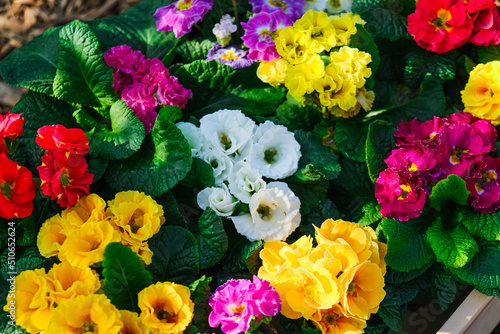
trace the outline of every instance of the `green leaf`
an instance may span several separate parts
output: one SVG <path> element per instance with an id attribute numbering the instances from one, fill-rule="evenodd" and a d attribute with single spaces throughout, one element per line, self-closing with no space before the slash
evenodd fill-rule
<path id="1" fill-rule="evenodd" d="M 348 158 L 357 161 L 362 162 L 366 162 L 365 147 L 367 137 L 366 128 L 361 126 L 363 125 L 346 119 L 341 119 L 336 123 L 335 130 L 336 130 L 334 138 L 338 148 L 343 155 Z"/>
<path id="2" fill-rule="evenodd" d="M 368 226 L 373 224 L 381 220 L 383 217 L 380 213 L 380 204 L 379 204 L 375 201 L 372 201 L 365 203 L 362 208 L 363 216 L 359 221 L 363 226 Z"/>
<path id="3" fill-rule="evenodd" d="M 91 158 L 87 157 L 88 169 L 89 172 L 94 175 L 93 180 L 93 184 L 94 184 L 102 177 L 106 170 L 108 165 L 108 160 L 95 158 Z"/>
<path id="4" fill-rule="evenodd" d="M 145 0 L 135 6 L 130 8 L 120 15 L 89 22 L 93 30 L 102 44 L 108 49 L 112 47 L 125 44 L 129 46 L 134 50 L 141 51 L 146 58 L 158 58 L 161 60 L 174 46 L 176 39 L 173 32 L 157 31 L 155 20 L 152 16 L 158 7 L 166 6 L 173 2 L 172 0 Z"/>
<path id="5" fill-rule="evenodd" d="M 317 171 L 313 165 L 307 165 L 305 169 L 300 169 L 291 176 L 283 180 L 288 184 L 288 185 L 294 194 L 299 197 L 301 203 L 300 212 L 304 215 L 309 213 L 313 207 L 319 206 L 320 201 L 326 198 L 326 195 L 329 187 L 329 183 L 323 175 L 318 171 Z"/>
<path id="6" fill-rule="evenodd" d="M 410 39 L 411 37 L 408 32 L 407 21 L 407 15 L 415 11 L 415 3 L 411 0 L 388 1 L 378 0 L 354 0 L 352 6 L 352 12 L 357 13 L 366 21 L 366 29 L 375 37 L 380 37 L 389 39 L 393 41 L 401 39 Z"/>
<path id="7" fill-rule="evenodd" d="M 359 50 L 369 53 L 371 56 L 372 61 L 367 66 L 372 70 L 372 74 L 367 80 L 364 87 L 368 90 L 372 89 L 374 85 L 375 81 L 375 75 L 377 71 L 380 64 L 380 59 L 378 47 L 374 40 L 373 36 L 360 24 L 356 24 L 357 31 L 355 35 L 351 37 L 350 46 Z"/>
<path id="8" fill-rule="evenodd" d="M 476 288 L 494 289 L 490 292 L 495 292 L 497 297 L 499 296 L 500 290 L 500 273 L 499 269 L 500 263 L 500 242 L 484 241 L 480 239 L 478 241 L 478 251 L 472 259 L 464 266 L 460 268 L 451 268 L 451 271 L 461 279 L 467 283 L 472 285 Z"/>
<path id="9" fill-rule="evenodd" d="M 420 276 L 424 273 L 431 267 L 434 262 L 432 261 L 419 268 L 406 272 L 402 272 L 395 270 L 391 268 L 387 268 L 387 272 L 384 277 L 386 284 L 396 284 L 405 283 L 410 281 Z"/>
<path id="10" fill-rule="evenodd" d="M 288 101 L 284 101 L 276 110 L 276 116 L 285 123 L 286 126 L 289 131 L 302 130 L 307 131 L 311 131 L 317 123 L 320 123 L 322 119 L 322 115 L 316 106 L 309 106 L 301 107 L 297 105 L 292 104 Z"/>
<path id="11" fill-rule="evenodd" d="M 176 106 L 165 106 L 159 110 L 164 113 L 171 122 L 175 122 L 181 118 L 182 116 L 182 111 L 180 107 Z"/>
<path id="12" fill-rule="evenodd" d="M 440 212 L 446 204 L 451 201 L 458 204 L 465 205 L 467 204 L 467 200 L 469 195 L 469 191 L 467 190 L 465 181 L 460 177 L 456 175 L 452 174 L 445 179 L 440 181 L 432 188 L 432 192 L 429 196 L 428 201 L 430 206 Z"/>
<path id="13" fill-rule="evenodd" d="M 198 333 L 207 333 L 214 330 L 208 325 L 208 319 L 209 315 L 212 310 L 208 303 L 211 293 L 210 284 L 213 278 L 204 276 L 192 283 L 189 287 L 191 291 L 191 300 L 195 303 L 194 310 L 194 314 L 192 323 L 196 325 L 199 329 Z"/>
<path id="14" fill-rule="evenodd" d="M 194 282 L 199 272 L 200 255 L 196 239 L 190 231 L 179 226 L 163 226 L 158 233 L 149 240 L 149 246 L 153 254 L 152 262 L 147 268 L 150 272 L 155 282 L 162 282 L 169 281 L 184 285 L 188 285 Z"/>
<path id="15" fill-rule="evenodd" d="M 454 279 L 452 275 L 448 272 L 443 269 L 445 268 L 441 268 L 432 272 L 432 293 L 437 297 L 440 308 L 444 311 L 447 310 L 450 305 L 455 299 L 457 291 L 457 287 Z"/>
<path id="16" fill-rule="evenodd" d="M 228 235 L 229 239 L 229 245 L 228 250 L 224 256 L 222 263 L 222 269 L 223 271 L 232 273 L 244 270 L 247 271 L 247 258 L 251 256 L 254 251 L 264 244 L 262 240 L 253 242 L 251 242 L 245 237 L 239 234 L 235 230 L 234 233 Z"/>
<path id="17" fill-rule="evenodd" d="M 85 130 L 83 131 L 89 131 L 96 127 L 100 126 L 100 122 L 92 116 L 89 112 L 84 109 L 78 109 L 73 112 L 73 116 L 76 120 L 79 125 Z"/>
<path id="18" fill-rule="evenodd" d="M 393 304 L 384 305 L 386 304 L 381 304 L 378 313 L 386 325 L 392 330 L 397 332 L 401 332 L 403 328 L 403 324 L 402 315 L 403 317 L 401 306 Z"/>
<path id="19" fill-rule="evenodd" d="M 15 160 L 32 171 L 41 164 L 41 158 L 44 152 L 36 143 L 35 139 L 39 128 L 46 125 L 59 124 L 66 126 L 68 128 L 77 128 L 79 127 L 72 116 L 74 108 L 67 103 L 56 99 L 44 94 L 33 92 L 27 92 L 14 107 L 12 112 L 16 114 L 23 114 L 25 121 L 23 126 L 24 134 L 18 138 L 19 144 L 15 154 Z"/>
<path id="20" fill-rule="evenodd" d="M 416 51 L 407 52 L 404 77 L 404 81 L 407 86 L 411 88 L 418 88 L 420 84 L 428 72 L 442 81 L 453 79 L 455 77 L 456 63 L 458 56 L 458 52 L 448 52 L 442 55 L 427 51 L 419 47 Z"/>
<path id="21" fill-rule="evenodd" d="M 409 281 L 411 282 L 406 282 L 402 284 L 394 284 L 388 285 L 384 287 L 384 291 L 387 293 L 382 303 L 384 306 L 391 305 L 396 305 L 400 306 L 408 303 L 415 299 L 419 292 L 419 287 L 417 283 L 413 281 Z"/>
<path id="22" fill-rule="evenodd" d="M 259 270 L 262 265 L 262 260 L 260 257 L 260 251 L 262 250 L 263 246 L 262 244 L 260 247 L 255 249 L 247 258 L 246 261 L 246 265 L 249 272 L 253 275 L 257 275 Z"/>
<path id="23" fill-rule="evenodd" d="M 496 45 L 491 45 L 487 47 L 482 46 L 478 46 L 478 62 L 481 63 L 486 63 L 497 60 L 500 60 L 500 46 Z"/>
<path id="24" fill-rule="evenodd" d="M 145 130 L 143 124 L 133 111 L 128 107 L 124 101 L 119 100 L 112 105 L 110 111 L 111 125 L 112 131 L 106 129 L 99 131 L 93 133 L 91 137 L 89 154 L 97 158 L 114 159 L 123 159 L 129 157 L 139 149 L 145 137 Z"/>
<path id="25" fill-rule="evenodd" d="M 341 161 L 341 171 L 339 177 L 333 181 L 335 188 L 353 196 L 357 196 L 368 197 L 373 200 L 374 194 L 374 186 L 370 179 L 368 172 L 367 164 L 355 161 L 344 157 Z"/>
<path id="26" fill-rule="evenodd" d="M 480 237 L 489 241 L 500 241 L 500 213 L 496 212 L 495 213 L 485 214 L 479 213 L 467 208 L 463 208 L 461 212 L 462 212 L 462 223 L 468 230 L 471 235 Z"/>
<path id="27" fill-rule="evenodd" d="M 18 245 L 23 246 L 28 246 L 36 243 L 39 228 L 36 223 L 35 216 L 31 215 L 21 220 L 17 225 L 16 230 L 16 241 Z"/>
<path id="28" fill-rule="evenodd" d="M 243 89 L 241 92 L 238 88 L 231 92 L 239 97 L 244 98 L 245 100 L 253 103 L 259 105 L 259 108 L 252 110 L 248 108 L 243 108 L 242 111 L 248 116 L 267 116 L 276 112 L 278 107 L 282 104 L 285 97 L 285 93 L 283 89 L 279 88 L 271 87 L 265 87 L 261 88 L 257 88 Z"/>
<path id="29" fill-rule="evenodd" d="M 300 145 L 300 150 L 302 155 L 299 161 L 299 169 L 296 173 L 305 173 L 308 165 L 313 165 L 315 170 L 316 170 L 328 180 L 332 180 L 338 177 L 341 169 L 337 155 L 331 152 L 326 146 L 322 145 L 320 138 L 315 135 L 311 132 L 306 132 L 301 130 L 295 131 L 295 138 Z"/>
<path id="30" fill-rule="evenodd" d="M 65 101 L 79 103 L 84 105 L 97 107 L 104 106 L 111 106 L 117 97 L 112 85 L 113 81 L 112 70 L 105 63 L 98 39 L 89 29 L 88 25 L 80 21 L 75 20 L 62 28 L 59 34 L 59 54 L 57 66 L 57 70 L 53 85 L 54 96 Z"/>
<path id="31" fill-rule="evenodd" d="M 136 312 L 139 310 L 138 305 L 138 293 L 148 286 L 152 284 L 150 274 L 145 268 L 138 255 L 132 251 L 129 247 L 117 242 L 112 242 L 105 247 L 103 264 L 104 290 L 106 295 L 118 309 L 124 309 Z"/>
<path id="32" fill-rule="evenodd" d="M 7 57 L 0 62 L 0 74 L 5 82 L 11 86 L 20 87 L 24 87 L 34 91 L 48 94 L 52 94 L 52 87 L 57 68 L 58 50 L 58 44 L 60 27 L 48 29 L 43 35 L 35 37 L 34 39 L 18 49 L 13 50 Z"/>
<path id="33" fill-rule="evenodd" d="M 456 226 L 450 230 L 449 228 L 444 226 L 441 221 L 441 217 L 439 217 L 427 231 L 427 239 L 436 255 L 437 261 L 444 263 L 447 268 L 459 268 L 464 266 L 473 256 L 478 251 L 477 244 L 474 239 L 463 226 L 459 225 Z"/>
<path id="34" fill-rule="evenodd" d="M 306 235 L 314 235 L 315 233 L 314 224 L 318 227 L 327 219 L 333 219 L 335 220 L 344 218 L 344 216 L 337 208 L 330 199 L 326 199 L 321 201 L 318 207 L 313 208 L 309 214 L 302 217 L 300 226 L 300 230 Z"/>
<path id="35" fill-rule="evenodd" d="M 180 45 L 175 51 L 181 56 L 185 63 L 189 63 L 198 60 L 206 60 L 208 51 L 213 47 L 213 42 L 207 39 L 196 39 L 192 40 L 188 40 L 184 43 Z"/>
<path id="36" fill-rule="evenodd" d="M 387 238 L 387 253 L 385 258 L 387 265 L 396 270 L 403 272 L 407 272 L 421 268 L 428 263 L 434 260 L 435 256 L 433 251 L 426 239 L 425 231 L 426 227 L 424 218 L 421 217 L 412 219 L 405 222 L 401 222 L 390 219 L 385 219 L 381 222 L 384 233 Z"/>
<path id="37" fill-rule="evenodd" d="M 207 187 L 211 187 L 215 186 L 215 179 L 213 175 L 213 167 L 209 164 L 203 160 L 197 157 L 193 157 L 192 161 L 192 165 L 190 170 L 187 174 L 185 178 L 181 181 L 183 185 L 193 188 L 203 189 Z"/>
<path id="38" fill-rule="evenodd" d="M 165 221 L 164 225 L 174 225 L 183 227 L 187 228 L 187 224 L 186 220 L 182 214 L 180 213 L 178 204 L 173 194 L 170 191 L 158 198 L 156 200 L 158 204 L 162 205 L 164 212 L 164 217 L 166 217 L 166 221 Z"/>
<path id="39" fill-rule="evenodd" d="M 223 226 L 222 220 L 212 209 L 207 208 L 201 216 L 198 222 L 198 227 L 199 233 L 197 236 L 200 255 L 200 269 L 205 269 L 211 267 L 221 260 L 228 248 L 228 239 Z"/>
<path id="40" fill-rule="evenodd" d="M 177 126 L 170 121 L 164 111 L 160 111 L 152 131 L 152 144 L 150 141 L 142 145 L 141 149 L 129 158 L 123 161 L 111 162 L 107 174 L 106 180 L 111 187 L 118 191 L 133 190 L 141 191 L 153 197 L 158 197 L 174 187 L 179 181 L 183 179 L 190 170 L 192 161 L 190 148 L 188 143 Z"/>
<path id="41" fill-rule="evenodd" d="M 388 168 L 384 160 L 388 157 L 390 153 L 395 147 L 395 139 L 393 134 L 396 128 L 391 124 L 384 121 L 379 120 L 373 122 L 369 125 L 367 138 L 366 141 L 366 158 L 369 176 L 374 184 L 379 177 L 379 173 Z"/>

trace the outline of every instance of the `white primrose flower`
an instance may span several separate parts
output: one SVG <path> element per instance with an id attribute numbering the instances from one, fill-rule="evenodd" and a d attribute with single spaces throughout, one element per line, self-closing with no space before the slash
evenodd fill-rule
<path id="1" fill-rule="evenodd" d="M 232 160 L 221 152 L 217 150 L 211 149 L 206 149 L 205 145 L 201 154 L 201 158 L 206 162 L 211 165 L 214 171 L 213 174 L 217 185 L 222 183 L 222 182 L 226 181 L 231 172 L 233 168 L 233 164 Z"/>
<path id="2" fill-rule="evenodd" d="M 222 216 L 229 216 L 233 213 L 234 209 L 239 202 L 230 193 L 226 185 L 222 183 L 220 187 L 212 187 L 206 188 L 198 193 L 197 198 L 197 202 L 200 207 L 204 210 L 208 207 L 213 209 L 217 215 Z"/>
<path id="3" fill-rule="evenodd" d="M 330 1 L 328 0 L 306 0 L 305 3 L 303 11 L 303 13 L 307 12 L 308 10 L 321 11 L 325 11 L 327 3 Z"/>
<path id="4" fill-rule="evenodd" d="M 353 0 L 328 0 L 326 3 L 326 9 L 329 13 L 333 14 L 337 14 L 343 12 L 351 12 L 351 11 Z"/>
<path id="5" fill-rule="evenodd" d="M 251 241 L 260 240 L 262 239 L 266 241 L 273 240 L 284 240 L 299 226 L 301 218 L 300 211 L 300 200 L 289 188 L 287 184 L 282 182 L 271 182 L 263 189 L 256 193 L 252 196 L 249 204 L 250 210 L 250 214 L 229 217 L 235 225 L 237 231 L 241 234 L 245 236 Z"/>
<path id="6" fill-rule="evenodd" d="M 252 144 L 252 135 L 256 126 L 254 121 L 247 117 L 239 110 L 230 110 L 224 109 L 202 117 L 200 121 L 200 132 L 211 145 L 213 149 L 218 150 L 229 157 L 235 162 L 245 159 L 249 152 Z"/>
<path id="7" fill-rule="evenodd" d="M 233 195 L 237 198 L 242 202 L 248 204 L 253 194 L 264 188 L 265 188 L 266 184 L 261 175 L 255 170 L 247 162 L 241 161 L 236 163 L 233 167 L 232 171 L 228 178 L 229 184 L 229 189 Z"/>
<path id="8" fill-rule="evenodd" d="M 186 122 L 180 122 L 175 125 L 181 130 L 181 131 L 184 136 L 188 142 L 192 153 L 192 157 L 201 157 L 202 152 L 201 150 L 203 146 L 202 137 L 201 137 L 199 128 L 194 125 L 194 124 Z"/>
<path id="9" fill-rule="evenodd" d="M 253 137 L 253 143 L 247 160 L 252 167 L 258 171 L 262 175 L 274 179 L 280 179 L 292 175 L 298 168 L 298 163 L 301 156 L 300 145 L 296 140 L 293 133 L 287 130 L 285 126 L 276 125 L 270 121 L 267 121 L 258 127 Z"/>
<path id="10" fill-rule="evenodd" d="M 234 24 L 235 18 L 230 16 L 228 13 L 221 18 L 220 23 L 215 24 L 215 25 L 212 31 L 215 36 L 219 39 L 223 40 L 225 38 L 229 36 L 237 30 L 237 26 Z"/>

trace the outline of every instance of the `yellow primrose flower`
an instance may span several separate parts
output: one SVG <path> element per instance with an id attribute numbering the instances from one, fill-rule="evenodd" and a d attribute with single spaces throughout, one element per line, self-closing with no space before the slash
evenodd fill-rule
<path id="1" fill-rule="evenodd" d="M 370 317 L 370 313 L 374 313 L 378 311 L 379 305 L 384 298 L 386 293 L 383 289 L 384 285 L 384 279 L 379 265 L 366 261 L 354 267 L 348 268 L 339 278 L 343 293 L 340 302 L 344 309 L 349 315 L 356 316 L 365 320 Z"/>
<path id="2" fill-rule="evenodd" d="M 259 66 L 257 70 L 257 75 L 263 82 L 268 83 L 276 87 L 277 86 L 285 82 L 286 70 L 288 66 L 288 62 L 281 58 L 278 58 L 270 62 L 263 62 L 265 61 L 260 62 Z"/>
<path id="3" fill-rule="evenodd" d="M 137 313 L 125 310 L 120 310 L 121 318 L 124 326 L 120 329 L 119 334 L 149 334 L 150 332 L 149 328 L 145 325 Z"/>
<path id="4" fill-rule="evenodd" d="M 375 97 L 375 93 L 372 91 L 367 91 L 363 86 L 362 88 L 358 88 L 356 91 L 356 95 L 357 105 L 358 105 L 366 111 L 370 111 L 372 108 Z"/>
<path id="5" fill-rule="evenodd" d="M 61 218 L 60 213 L 50 218 L 45 221 L 39 231 L 37 238 L 37 246 L 42 256 L 47 257 L 57 256 L 60 248 L 62 244 L 63 244 L 67 237 L 63 232 L 66 227 L 66 221 Z"/>
<path id="6" fill-rule="evenodd" d="M 61 247 L 58 255 L 61 261 L 67 261 L 77 267 L 84 268 L 103 260 L 104 251 L 107 245 L 112 242 L 120 242 L 120 234 L 106 221 L 102 221 L 100 222 L 90 222 L 86 223 L 77 229 L 69 231 L 67 238 Z"/>
<path id="7" fill-rule="evenodd" d="M 54 299 L 51 293 L 54 288 L 51 281 L 47 279 L 44 267 L 43 269 L 28 270 L 21 272 L 15 279 L 15 293 L 9 293 L 7 297 L 7 303 L 2 310 L 9 313 L 13 305 L 15 312 L 15 319 L 16 325 L 20 326 L 28 331 L 28 333 L 38 333 L 43 330 L 47 329 L 50 320 L 53 313 L 54 303 Z"/>
<path id="8" fill-rule="evenodd" d="M 324 50 L 329 51 L 331 48 L 336 46 L 336 37 L 335 35 L 336 31 L 328 16 L 325 12 L 309 10 L 298 20 L 294 23 L 293 27 L 300 32 L 309 34 L 310 38 L 310 45 L 314 51 L 312 52 L 318 53 L 324 51 Z"/>
<path id="9" fill-rule="evenodd" d="M 64 300 L 73 298 L 79 295 L 87 295 L 92 294 L 99 290 L 101 285 L 97 273 L 89 268 L 80 268 L 72 266 L 69 262 L 61 262 L 63 263 L 56 264 L 51 268 L 47 274 L 48 278 L 52 281 L 54 288 L 52 292 L 56 303 L 59 304 Z"/>
<path id="10" fill-rule="evenodd" d="M 335 64 L 340 72 L 348 75 L 352 77 L 356 88 L 362 88 L 366 82 L 365 78 L 370 77 L 372 73 L 370 68 L 366 66 L 371 62 L 371 55 L 368 53 L 360 51 L 358 49 L 345 46 L 334 52 L 330 52 L 330 58 L 331 62 Z"/>
<path id="11" fill-rule="evenodd" d="M 320 51 L 312 45 L 310 38 L 310 34 L 299 31 L 290 26 L 281 29 L 278 36 L 275 41 L 277 53 L 291 64 L 295 65 L 304 62 L 309 58 Z"/>
<path id="12" fill-rule="evenodd" d="M 190 323 L 193 317 L 194 305 L 190 298 L 190 289 L 184 286 L 169 282 L 159 282 L 146 288 L 139 293 L 138 298 L 138 304 L 141 311 L 140 317 L 146 326 L 148 326 L 153 334 L 171 334 L 182 333 Z"/>
<path id="13" fill-rule="evenodd" d="M 313 315 L 312 321 L 317 328 L 321 330 L 323 334 L 351 334 L 364 333 L 364 329 L 366 326 L 366 321 L 355 317 L 347 316 L 343 313 L 342 308 L 338 305 L 334 305 L 331 309 L 325 310 L 318 310 L 318 312 Z"/>
<path id="14" fill-rule="evenodd" d="M 332 242 L 324 242 L 316 247 L 307 258 L 307 259 L 329 270 L 333 277 L 336 277 L 348 268 L 356 266 L 359 262 L 358 256 L 348 243 Z"/>
<path id="15" fill-rule="evenodd" d="M 79 200 L 77 204 L 70 208 L 65 209 L 61 214 L 62 219 L 66 220 L 69 224 L 78 227 L 82 226 L 85 222 L 95 222 L 104 220 L 106 217 L 105 209 L 106 203 L 101 197 L 96 194 L 90 194 L 90 195 L 83 197 Z"/>
<path id="16" fill-rule="evenodd" d="M 337 42 L 336 46 L 341 46 L 345 45 L 349 43 L 352 35 L 356 34 L 357 30 L 355 23 L 362 24 L 363 21 L 358 14 L 348 13 L 344 13 L 339 16 L 331 16 L 330 19 L 335 29 L 336 38 Z"/>
<path id="17" fill-rule="evenodd" d="M 325 73 L 325 66 L 319 55 L 315 54 L 309 58 L 304 62 L 297 65 L 289 65 L 286 72 L 285 85 L 289 91 L 289 92 L 299 103 L 304 104 L 305 100 L 304 95 L 312 93 L 314 89 L 313 85 L 314 81 L 324 77 Z"/>
<path id="18" fill-rule="evenodd" d="M 134 191 L 125 191 L 116 194 L 115 199 L 108 202 L 109 207 L 106 212 L 109 218 L 110 223 L 123 232 L 123 237 L 127 239 L 132 239 L 144 241 L 150 238 L 159 231 L 160 227 L 165 222 L 163 207 L 150 197 L 142 192 Z"/>
<path id="19" fill-rule="evenodd" d="M 334 99 L 336 93 L 342 89 L 343 79 L 339 74 L 331 70 L 335 67 L 331 66 L 328 66 L 324 77 L 314 81 L 313 86 L 314 90 L 315 90 L 321 104 L 327 108 L 331 108 L 337 105 L 337 100 Z"/>
<path id="20" fill-rule="evenodd" d="M 134 242 L 128 242 L 130 241 L 122 239 L 121 243 L 125 245 L 131 249 L 131 250 L 137 254 L 144 264 L 148 265 L 151 264 L 152 260 L 153 252 L 151 251 L 147 242 L 140 242 L 136 240 L 132 241 Z"/>
<path id="21" fill-rule="evenodd" d="M 71 299 L 65 300 L 54 310 L 53 316 L 47 329 L 43 334 L 68 334 L 95 333 L 118 334 L 123 326 L 120 313 L 105 295 L 98 295 L 92 294 L 87 296 L 81 295 Z"/>
<path id="22" fill-rule="evenodd" d="M 463 91 L 461 91 L 462 101 L 465 107 L 464 111 L 469 112 L 473 115 L 479 118 L 490 120 L 492 124 L 496 126 L 500 124 L 500 61 L 495 60 L 485 64 L 478 64 L 470 73 L 469 79 Z"/>

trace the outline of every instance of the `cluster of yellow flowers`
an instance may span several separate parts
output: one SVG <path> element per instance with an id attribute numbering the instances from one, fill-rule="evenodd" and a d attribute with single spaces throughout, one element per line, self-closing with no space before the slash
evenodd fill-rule
<path id="1" fill-rule="evenodd" d="M 464 112 L 469 112 L 479 118 L 490 120 L 492 124 L 496 126 L 500 124 L 500 61 L 494 61 L 484 64 L 478 64 L 470 73 L 469 80 L 464 89 L 461 93 L 463 102 L 465 106 Z"/>
<path id="2" fill-rule="evenodd" d="M 139 306 L 141 314 L 125 310 L 118 310 L 105 295 L 99 293 L 101 285 L 99 278 L 95 271 L 88 268 L 78 268 L 65 261 L 53 266 L 47 274 L 44 269 L 26 270 L 15 278 L 16 295 L 9 295 L 4 311 L 8 312 L 9 305 L 16 305 L 16 324 L 26 329 L 29 333 L 60 334 L 100 333 L 115 334 L 174 334 L 181 333 L 187 328 L 193 317 L 194 304 L 190 298 L 190 292 L 187 287 L 169 282 L 157 283 L 146 288 L 139 293 Z"/>
<path id="3" fill-rule="evenodd" d="M 329 219 L 324 222 L 320 228 L 316 227 L 316 241 L 318 245 L 314 248 L 312 238 L 305 235 L 292 244 L 279 241 L 267 241 L 260 253 L 263 264 L 258 273 L 259 277 L 268 281 L 276 288 L 282 301 L 282 314 L 289 318 L 296 319 L 302 317 L 311 321 L 325 334 L 362 333 L 371 314 L 377 312 L 380 303 L 385 296 L 384 286 L 386 244 L 379 242 L 372 228 L 349 222 Z"/>
<path id="4" fill-rule="evenodd" d="M 351 117 L 359 113 L 361 108 L 367 111 L 371 110 L 374 98 L 374 91 L 367 91 L 364 87 L 367 78 L 371 76 L 371 69 L 367 67 L 371 60 L 371 54 L 346 46 L 357 31 L 355 23 L 364 23 L 357 14 L 345 13 L 340 16 L 329 16 L 324 12 L 310 10 L 291 26 L 280 30 L 275 41 L 278 54 L 282 57 L 270 62 L 261 62 L 257 71 L 258 78 L 275 86 L 285 84 L 289 94 L 301 105 L 316 103 L 326 117 L 334 116 L 345 117 Z M 331 52 L 334 48 L 341 47 Z"/>
<path id="5" fill-rule="evenodd" d="M 163 216 L 163 207 L 149 196 L 135 191 L 124 191 L 116 194 L 115 200 L 108 201 L 108 206 L 106 210 L 106 203 L 102 198 L 95 194 L 84 197 L 73 207 L 66 209 L 61 213 L 48 219 L 41 228 L 38 235 L 37 245 L 41 254 L 45 257 L 58 256 L 61 261 L 67 261 L 76 267 L 85 268 L 91 265 L 102 261 L 105 248 L 110 242 L 120 242 L 129 247 L 137 254 L 145 264 L 151 264 L 152 252 L 149 248 L 147 240 L 157 233 L 165 220 Z"/>

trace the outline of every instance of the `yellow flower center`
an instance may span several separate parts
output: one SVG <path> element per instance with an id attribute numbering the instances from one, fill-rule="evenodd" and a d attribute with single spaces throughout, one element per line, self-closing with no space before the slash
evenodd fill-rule
<path id="1" fill-rule="evenodd" d="M 340 1 L 338 0 L 331 0 L 329 1 L 330 5 L 334 8 L 338 8 L 341 7 Z"/>
<path id="2" fill-rule="evenodd" d="M 236 53 L 232 50 L 227 50 L 224 54 L 219 57 L 222 58 L 224 60 L 238 60 L 239 58 Z"/>
<path id="3" fill-rule="evenodd" d="M 450 162 L 454 165 L 460 163 L 460 158 L 462 154 L 467 153 L 468 153 L 468 150 L 455 150 L 455 148 L 453 148 L 453 154 L 450 158 Z"/>
<path id="4" fill-rule="evenodd" d="M 232 307 L 231 310 L 232 312 L 240 314 L 245 310 L 245 305 L 243 304 L 239 305 L 241 306 L 236 307 Z"/>
<path id="5" fill-rule="evenodd" d="M 272 217 L 272 213 L 271 208 L 265 205 L 261 204 L 256 210 L 262 220 L 267 221 L 269 221 Z"/>
<path id="6" fill-rule="evenodd" d="M 263 30 L 262 30 L 260 34 L 263 39 L 266 35 L 267 35 L 271 36 L 272 40 L 275 40 L 276 36 L 277 38 L 278 33 L 277 31 Z"/>
<path id="7" fill-rule="evenodd" d="M 192 4 L 192 0 L 188 0 L 186 1 L 180 1 L 177 5 L 177 9 L 180 11 L 187 9 L 190 9 Z"/>
<path id="8" fill-rule="evenodd" d="M 347 292 L 351 295 L 357 296 L 356 295 L 356 290 L 357 284 L 355 282 L 351 282 L 348 287 Z"/>
<path id="9" fill-rule="evenodd" d="M 144 224 L 143 217 L 144 219 L 144 213 L 142 210 L 138 209 L 136 209 L 132 215 L 128 225 L 130 226 L 132 234 L 133 233 L 137 233 L 137 232 Z"/>
<path id="10" fill-rule="evenodd" d="M 452 18 L 450 11 L 449 11 L 445 9 L 440 9 L 437 14 L 437 17 L 431 21 L 429 22 L 432 24 L 438 29 L 446 28 L 449 26 L 445 23 L 448 21 Z"/>
<path id="11" fill-rule="evenodd" d="M 305 296 L 310 298 L 314 300 L 318 293 L 318 289 L 313 285 L 307 285 L 304 290 L 303 293 Z"/>
<path id="12" fill-rule="evenodd" d="M 285 3 L 281 1 L 277 0 L 271 0 L 269 3 L 273 6 L 277 7 L 281 7 L 283 10 L 283 12 L 285 12 L 287 7 Z"/>
<path id="13" fill-rule="evenodd" d="M 327 314 L 323 319 L 323 322 L 327 324 L 327 325 L 331 325 L 335 324 L 338 318 L 338 316 L 334 313 L 329 313 L 331 314 Z"/>
<path id="14" fill-rule="evenodd" d="M 232 143 L 229 139 L 225 133 L 222 133 L 222 135 L 220 141 L 224 148 L 227 150 L 232 147 Z"/>
<path id="15" fill-rule="evenodd" d="M 157 315 L 158 320 L 162 322 L 163 323 L 176 323 L 178 320 L 178 316 L 175 314 L 172 315 L 171 313 L 162 309 L 163 310 L 158 311 L 156 315 Z"/>
<path id="16" fill-rule="evenodd" d="M 82 333 L 89 333 L 87 332 L 93 333 L 97 332 L 98 334 L 97 324 L 91 321 L 86 321 L 84 325 L 81 327 Z"/>
<path id="17" fill-rule="evenodd" d="M 60 181 L 63 186 L 64 187 L 69 186 L 67 185 L 71 184 L 72 179 L 68 177 L 66 168 L 64 169 L 60 177 Z"/>
<path id="18" fill-rule="evenodd" d="M 497 175 L 495 171 L 491 170 L 488 171 L 482 175 L 482 177 L 475 185 L 476 190 L 478 194 L 481 194 L 484 190 L 485 189 L 481 186 L 486 182 L 490 182 L 497 179 L 498 176 Z"/>
<path id="19" fill-rule="evenodd" d="M 409 196 L 408 195 L 412 190 L 411 186 L 408 184 L 405 184 L 400 186 L 401 190 L 402 189 L 400 196 L 399 195 L 398 199 L 405 199 Z"/>
<path id="20" fill-rule="evenodd" d="M 417 171 L 418 170 L 418 166 L 416 164 L 412 163 L 411 164 L 408 170 L 411 172 Z"/>
<path id="21" fill-rule="evenodd" d="M 271 149 L 266 150 L 264 153 L 264 159 L 267 163 L 272 164 L 274 161 L 275 163 L 275 157 L 277 153 L 278 153 L 276 149 L 271 148 Z"/>
<path id="22" fill-rule="evenodd" d="M 3 195 L 9 200 L 11 200 L 12 190 L 14 188 L 15 184 L 15 182 L 9 182 L 1 181 L 1 186 L 0 190 Z"/>

